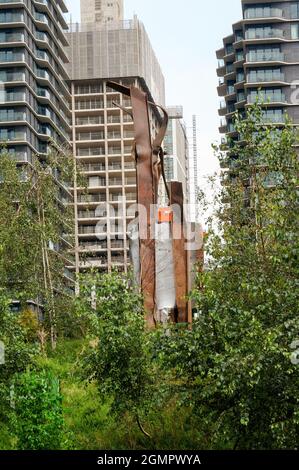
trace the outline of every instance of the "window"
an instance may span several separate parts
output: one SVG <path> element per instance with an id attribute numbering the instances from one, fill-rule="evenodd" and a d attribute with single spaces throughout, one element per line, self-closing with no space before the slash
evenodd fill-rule
<path id="1" fill-rule="evenodd" d="M 295 24 L 291 25 L 291 39 L 298 39 L 299 37 L 299 24 Z"/>
<path id="2" fill-rule="evenodd" d="M 293 19 L 299 19 L 299 2 L 295 2 L 297 3 L 292 3 L 290 6 L 290 17 Z"/>

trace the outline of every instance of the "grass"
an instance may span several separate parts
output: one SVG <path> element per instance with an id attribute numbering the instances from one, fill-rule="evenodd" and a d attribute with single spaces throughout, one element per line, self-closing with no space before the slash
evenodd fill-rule
<path id="1" fill-rule="evenodd" d="M 37 367 L 49 369 L 59 378 L 63 400 L 63 408 L 65 427 L 63 449 L 86 450 L 97 450 L 104 449 L 108 450 L 155 449 L 163 450 L 174 449 L 197 449 L 199 444 L 199 434 L 193 426 L 190 410 L 186 409 L 177 409 L 174 401 L 165 408 L 153 410 L 147 417 L 144 424 L 152 439 L 148 438 L 142 434 L 132 416 L 126 416 L 116 422 L 109 412 L 109 404 L 101 403 L 95 383 L 87 383 L 80 378 L 80 357 L 84 354 L 87 344 L 86 340 L 67 340 L 60 343 L 55 352 L 49 351 L 47 357 L 39 357 Z M 8 426 L 1 424 L 0 437 L 0 450 L 10 450 L 15 448 L 15 441 L 11 435 Z"/>

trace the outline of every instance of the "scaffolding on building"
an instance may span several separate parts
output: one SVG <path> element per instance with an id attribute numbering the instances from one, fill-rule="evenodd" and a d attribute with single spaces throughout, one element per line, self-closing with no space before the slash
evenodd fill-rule
<path id="1" fill-rule="evenodd" d="M 74 23 L 70 24 L 68 38 L 70 45 L 68 52 L 70 59 L 68 70 L 71 80 L 96 79 L 111 79 L 137 77 L 143 80 L 155 102 L 165 105 L 165 84 L 163 74 L 143 24 L 135 17 L 131 20 L 112 22 L 104 25 L 100 23 L 90 23 L 86 24 Z"/>

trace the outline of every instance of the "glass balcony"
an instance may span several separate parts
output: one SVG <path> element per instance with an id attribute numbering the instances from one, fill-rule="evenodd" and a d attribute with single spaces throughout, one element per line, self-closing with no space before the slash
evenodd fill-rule
<path id="1" fill-rule="evenodd" d="M 108 132 L 107 136 L 109 140 L 110 139 L 121 139 L 121 134 L 120 132 L 116 132 L 110 131 L 112 132 Z"/>
<path id="2" fill-rule="evenodd" d="M 261 73 L 253 74 L 248 74 L 247 78 L 247 82 L 250 83 L 257 83 L 262 82 L 260 83 L 269 82 L 276 82 L 276 81 L 280 82 L 284 82 L 285 78 L 284 74 L 280 72 L 281 73 L 265 73 L 259 72 Z"/>
<path id="3" fill-rule="evenodd" d="M 0 129 L 0 140 L 3 141 L 26 141 L 27 136 L 25 131 L 16 131 L 8 132 L 4 129 Z"/>
<path id="4" fill-rule="evenodd" d="M 80 141 L 87 141 L 100 140 L 104 140 L 105 136 L 104 132 L 93 132 L 89 133 L 79 133 L 77 136 L 77 140 Z"/>
<path id="5" fill-rule="evenodd" d="M 122 184 L 122 179 L 120 178 L 113 178 L 109 179 L 109 185 L 112 186 L 121 186 Z"/>
<path id="6" fill-rule="evenodd" d="M 5 110 L 0 110 L 0 122 L 8 122 L 21 121 L 25 121 L 26 119 L 26 112 L 10 110 L 9 111 Z"/>
<path id="7" fill-rule="evenodd" d="M 234 51 L 233 45 L 227 45 L 225 48 L 225 55 L 228 55 L 235 52 Z"/>
<path id="8" fill-rule="evenodd" d="M 237 95 L 237 101 L 238 103 L 246 100 L 246 97 L 244 92 L 239 92 Z"/>
<path id="9" fill-rule="evenodd" d="M 235 106 L 233 105 L 228 105 L 227 108 L 227 113 L 231 113 L 235 112 Z"/>
<path id="10" fill-rule="evenodd" d="M 277 51 L 278 52 L 272 51 L 262 51 L 260 52 L 252 51 L 247 54 L 246 59 L 249 62 L 258 62 L 279 61 L 284 61 L 285 59 L 285 54 L 281 52 Z"/>
<path id="11" fill-rule="evenodd" d="M 226 74 L 228 74 L 234 72 L 234 68 L 233 64 L 228 64 L 226 67 Z"/>
<path id="12" fill-rule="evenodd" d="M 243 51 L 239 51 L 241 52 L 237 52 L 236 55 L 236 61 L 240 61 L 244 60 L 244 55 Z"/>
<path id="13" fill-rule="evenodd" d="M 263 113 L 263 121 L 267 123 L 284 123 L 285 121 L 285 115 L 283 111 L 281 110 L 277 110 L 273 111 L 269 110 Z"/>
<path id="14" fill-rule="evenodd" d="M 285 95 L 282 91 L 276 90 L 278 91 L 270 92 L 263 92 L 261 91 L 260 93 L 252 92 L 248 95 L 248 102 L 250 103 L 254 103 L 259 100 L 266 103 L 281 102 L 285 103 L 286 99 Z"/>
<path id="15" fill-rule="evenodd" d="M 112 147 L 108 148 L 108 154 L 110 155 L 114 155 L 121 154 L 121 148 L 119 147 Z"/>
<path id="16" fill-rule="evenodd" d="M 0 62 L 23 62 L 25 59 L 25 55 L 24 53 L 7 51 L 0 51 Z"/>
<path id="17" fill-rule="evenodd" d="M 242 73 L 237 73 L 236 77 L 236 81 L 237 83 L 241 82 L 245 80 L 245 75 L 242 71 Z"/>
<path id="18" fill-rule="evenodd" d="M 23 13 L 19 12 L 0 12 L 0 23 L 7 23 L 24 22 L 24 17 Z M 15 3 L 13 2 L 7 2 L 2 0 L 0 3 Z"/>
<path id="19" fill-rule="evenodd" d="M 275 28 L 251 28 L 253 29 L 248 29 L 245 34 L 246 39 L 260 39 L 279 38 L 285 38 L 285 33 L 283 30 Z"/>
<path id="20" fill-rule="evenodd" d="M 122 168 L 122 167 L 121 163 L 114 162 L 116 163 L 110 163 L 108 167 L 109 170 L 113 171 L 117 170 L 121 170 Z"/>
<path id="21" fill-rule="evenodd" d="M 98 164 L 90 164 L 82 165 L 82 171 L 87 172 L 101 171 L 105 171 L 105 165 L 101 163 L 96 163 Z"/>
<path id="22" fill-rule="evenodd" d="M 283 18 L 284 14 L 283 15 L 283 10 L 279 8 L 265 7 L 257 7 L 255 8 L 247 8 L 245 11 L 245 19 L 252 19 L 277 17 L 279 18 Z"/>
<path id="23" fill-rule="evenodd" d="M 25 101 L 26 99 L 26 93 L 24 92 L 6 92 L 4 96 L 4 102 L 10 102 Z"/>
<path id="24" fill-rule="evenodd" d="M 230 85 L 228 86 L 227 87 L 227 94 L 229 95 L 235 93 L 235 89 L 234 86 Z"/>
<path id="25" fill-rule="evenodd" d="M 96 116 L 92 117 L 92 116 L 90 117 L 81 117 L 76 119 L 76 125 L 81 126 L 95 125 L 104 124 L 104 117 L 102 116 Z"/>
<path id="26" fill-rule="evenodd" d="M 78 149 L 77 156 L 82 157 L 94 156 L 98 156 L 105 155 L 105 149 L 101 147 L 97 147 L 99 148 L 86 148 Z"/>
<path id="27" fill-rule="evenodd" d="M 107 123 L 110 124 L 116 123 L 119 124 L 120 122 L 120 116 L 110 115 L 108 115 L 107 118 Z"/>
<path id="28" fill-rule="evenodd" d="M 105 178 L 95 177 L 90 177 L 88 186 L 89 188 L 102 187 L 106 185 L 106 180 Z"/>
<path id="29" fill-rule="evenodd" d="M 20 42 L 22 42 L 24 41 L 24 34 L 15 32 L 15 33 L 0 32 L 0 43 Z"/>
<path id="30" fill-rule="evenodd" d="M 89 251 L 106 250 L 107 248 L 107 242 L 91 242 L 87 241 L 89 242 L 81 242 L 80 245 L 80 249 L 85 251 Z"/>
<path id="31" fill-rule="evenodd" d="M 94 100 L 92 101 L 80 101 L 76 102 L 75 109 L 78 110 L 101 109 L 105 108 L 104 107 L 104 101 Z"/>
<path id="32" fill-rule="evenodd" d="M 105 202 L 106 200 L 106 196 L 103 194 L 80 194 L 82 195 L 78 195 L 78 202 L 81 203 L 92 203 Z"/>

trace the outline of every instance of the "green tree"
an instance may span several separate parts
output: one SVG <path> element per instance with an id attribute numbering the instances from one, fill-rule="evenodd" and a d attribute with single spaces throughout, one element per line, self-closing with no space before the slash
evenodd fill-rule
<path id="1" fill-rule="evenodd" d="M 0 282 L 12 299 L 24 304 L 30 300 L 42 305 L 49 328 L 52 346 L 55 347 L 59 321 L 56 304 L 59 299 L 61 293 L 65 292 L 66 282 L 64 275 L 64 268 L 70 258 L 69 252 L 74 231 L 73 208 L 68 204 L 71 196 L 67 187 L 72 184 L 74 172 L 73 159 L 66 152 L 56 149 L 54 144 L 47 158 L 43 162 L 34 157 L 32 162 L 26 166 L 17 166 L 6 148 L 2 148 L 0 159 Z"/>
<path id="2" fill-rule="evenodd" d="M 34 372 L 28 371 L 17 378 L 14 383 L 13 404 L 13 420 L 14 431 L 18 440 L 18 449 L 23 450 L 55 450 L 60 449 L 62 442 L 63 419 L 62 410 L 62 397 L 60 393 L 59 384 L 58 380 L 49 372 Z"/>
<path id="3" fill-rule="evenodd" d="M 119 417 L 127 413 L 132 414 L 136 419 L 139 426 L 143 433 L 147 434 L 142 427 L 140 416 L 146 409 L 151 397 L 152 376 L 153 372 L 149 370 L 148 341 L 148 334 L 146 330 L 143 303 L 141 297 L 130 278 L 124 274 L 113 273 L 111 274 L 95 275 L 85 278 L 81 286 L 82 297 L 85 302 L 85 311 L 89 310 L 96 314 L 97 321 L 94 325 L 94 334 L 97 339 L 93 347 L 84 362 L 85 368 L 85 376 L 96 381 L 101 399 L 111 403 L 111 410 L 113 414 Z"/>
<path id="4" fill-rule="evenodd" d="M 222 182 L 223 186 L 216 200 L 218 227 L 210 232 L 206 246 L 208 269 L 199 276 L 199 288 L 192 293 L 200 316 L 191 330 L 181 330 L 169 336 L 162 335 L 156 346 L 164 366 L 172 369 L 184 392 L 184 398 L 193 405 L 201 427 L 206 429 L 211 447 L 232 447 L 236 449 L 254 449 L 297 448 L 299 433 L 299 368 L 291 359 L 291 344 L 299 338 L 298 295 L 298 186 L 299 164 L 295 146 L 298 142 L 295 130 L 288 122 L 283 129 L 264 124 L 262 108 L 258 104 L 249 110 L 246 119 L 236 118 L 236 126 L 241 141 L 230 143 L 229 153 L 220 150 L 220 158 L 224 166 L 229 168 Z"/>
<path id="5" fill-rule="evenodd" d="M 36 348 L 26 341 L 26 334 L 19 324 L 14 313 L 10 309 L 11 302 L 6 296 L 2 289 L 0 291 L 0 333 L 1 349 L 3 348 L 4 355 L 0 365 L 0 413 L 1 419 L 6 419 L 9 406 L 10 386 L 15 375 L 24 371 L 28 365 L 32 363 L 37 352 Z"/>

